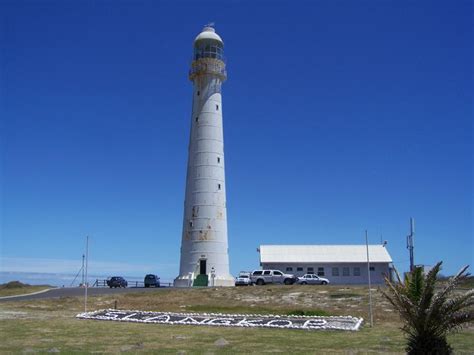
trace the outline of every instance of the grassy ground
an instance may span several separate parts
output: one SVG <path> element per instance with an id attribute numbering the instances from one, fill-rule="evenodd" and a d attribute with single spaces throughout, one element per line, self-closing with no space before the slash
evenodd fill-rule
<path id="1" fill-rule="evenodd" d="M 32 293 L 47 289 L 52 288 L 52 286 L 44 285 L 36 285 L 34 286 L 26 284 L 21 283 L 17 281 L 13 281 L 5 284 L 0 284 L 0 297 L 17 295 L 26 294 Z"/>
<path id="2" fill-rule="evenodd" d="M 0 303 L 0 352 L 50 351 L 73 352 L 98 352 L 147 351 L 201 353 L 232 353 L 236 352 L 271 353 L 356 353 L 379 352 L 403 353 L 405 339 L 399 329 L 400 325 L 398 318 L 378 291 L 374 290 L 375 316 L 373 329 L 365 325 L 359 332 L 325 331 L 310 331 L 275 329 L 256 329 L 123 323 L 74 319 L 75 315 L 83 310 L 82 300 L 78 298 L 64 298 L 57 300 L 44 300 L 31 302 Z M 182 290 L 159 290 L 152 292 L 90 297 L 89 310 L 112 308 L 116 300 L 119 309 L 160 311 L 203 312 L 273 313 L 285 314 L 299 310 L 321 312 L 333 315 L 347 315 L 367 317 L 367 297 L 365 289 L 357 287 L 323 286 L 266 286 L 262 287 L 188 289 Z M 474 348 L 474 327 L 450 337 L 450 341 L 457 353 L 471 353 Z"/>

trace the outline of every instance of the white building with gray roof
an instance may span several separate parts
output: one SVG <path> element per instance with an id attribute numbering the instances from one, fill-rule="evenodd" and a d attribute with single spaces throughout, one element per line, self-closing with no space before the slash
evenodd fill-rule
<path id="1" fill-rule="evenodd" d="M 310 273 L 318 275 L 329 279 L 331 284 L 367 284 L 368 280 L 367 255 L 367 250 L 366 245 L 261 245 L 259 249 L 260 255 L 260 264 L 263 269 L 275 269 L 298 276 Z M 384 276 L 390 276 L 392 271 L 392 259 L 385 245 L 369 245 L 369 260 L 371 280 L 372 284 L 384 284 Z"/>

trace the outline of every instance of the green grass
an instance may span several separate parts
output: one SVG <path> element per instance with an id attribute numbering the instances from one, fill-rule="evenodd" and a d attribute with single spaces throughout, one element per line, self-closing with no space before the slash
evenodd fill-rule
<path id="1" fill-rule="evenodd" d="M 353 293 L 334 293 L 336 294 L 332 294 L 328 297 L 334 298 L 332 299 L 348 298 L 359 297 L 360 295 Z"/>
<path id="2" fill-rule="evenodd" d="M 127 323 L 75 320 L 58 318 L 54 320 L 8 320 L 0 324 L 0 330 L 4 338 L 0 346 L 1 352 L 22 352 L 31 349 L 44 352 L 55 348 L 63 352 L 118 352 L 126 350 L 162 351 L 175 353 L 181 350 L 193 352 L 228 352 L 259 353 L 290 352 L 294 353 L 329 352 L 346 350 L 356 352 L 403 351 L 403 339 L 396 329 L 365 329 L 359 332 L 312 332 L 293 330 L 252 329 L 154 325 L 146 325 Z M 223 348 L 213 344 L 220 338 L 224 338 L 229 344 Z"/>
<path id="3" fill-rule="evenodd" d="M 83 299 L 70 297 L 53 300 L 0 303 L 0 353 L 18 353 L 32 351 L 45 352 L 59 350 L 63 352 L 88 352 L 115 353 L 123 351 L 173 353 L 184 351 L 188 353 L 293 353 L 297 354 L 320 353 L 404 353 L 404 337 L 399 329 L 401 325 L 397 316 L 378 292 L 374 292 L 374 327 L 363 326 L 361 330 L 356 332 L 330 331 L 311 331 L 280 329 L 258 329 L 126 323 L 75 319 L 75 315 L 83 310 Z M 349 315 L 367 317 L 367 300 L 366 289 L 357 287 L 343 288 L 332 286 L 310 288 L 302 286 L 266 286 L 242 288 L 211 288 L 176 290 L 162 290 L 90 297 L 89 310 L 111 308 L 117 300 L 119 309 L 192 312 L 287 314 L 294 312 L 309 314 Z M 474 328 L 469 328 L 449 338 L 456 353 L 471 353 L 474 346 Z M 229 344 L 221 347 L 214 343 L 223 337 Z M 356 296 L 339 298 L 331 296 L 344 293 Z"/>
<path id="4" fill-rule="evenodd" d="M 5 284 L 0 284 L 0 297 L 12 296 L 32 293 L 40 291 L 47 289 L 53 288 L 52 286 L 46 285 L 37 285 L 33 286 L 16 281 L 12 281 Z"/>
<path id="5" fill-rule="evenodd" d="M 286 313 L 287 315 L 302 316 L 329 316 L 332 315 L 327 312 L 322 310 L 293 310 Z"/>

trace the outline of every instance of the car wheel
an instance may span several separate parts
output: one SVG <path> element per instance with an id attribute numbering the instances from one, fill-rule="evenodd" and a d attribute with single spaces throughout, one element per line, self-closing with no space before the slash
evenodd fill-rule
<path id="1" fill-rule="evenodd" d="M 256 283 L 257 285 L 261 286 L 265 284 L 264 280 L 260 279 L 258 279 Z"/>
<path id="2" fill-rule="evenodd" d="M 147 284 L 145 284 L 144 287 L 147 288 L 150 286 Z"/>
<path id="3" fill-rule="evenodd" d="M 323 282 L 320 284 L 325 285 L 328 283 L 326 281 L 321 281 Z"/>
<path id="4" fill-rule="evenodd" d="M 292 283 L 290 279 L 285 279 L 284 282 L 285 285 L 291 285 L 291 283 Z"/>
<path id="5" fill-rule="evenodd" d="M 301 282 L 302 285 L 307 285 L 307 282 Z"/>

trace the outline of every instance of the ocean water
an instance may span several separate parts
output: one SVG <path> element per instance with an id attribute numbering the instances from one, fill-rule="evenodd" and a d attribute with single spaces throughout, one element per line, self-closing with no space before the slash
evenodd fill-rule
<path id="1" fill-rule="evenodd" d="M 77 277 L 73 274 L 47 273 L 17 272 L 0 271 L 0 285 L 12 281 L 19 281 L 26 284 L 35 285 L 49 285 L 59 287 L 78 287 L 82 281 L 82 276 L 80 273 Z M 96 280 L 104 280 L 116 275 L 89 275 L 88 278 L 90 287 L 94 284 Z M 129 286 L 133 286 L 133 282 L 137 281 L 142 283 L 144 279 L 144 275 L 142 276 L 123 276 L 129 282 Z M 163 285 L 173 281 L 165 280 L 162 277 L 161 281 Z"/>
<path id="2" fill-rule="evenodd" d="M 12 272 L 0 272 L 0 284 L 6 283 L 12 281 L 19 281 L 26 284 L 35 285 L 49 285 L 59 287 L 68 287 L 79 286 L 82 280 L 82 275 L 78 275 L 76 279 L 76 275 L 68 274 L 52 273 Z M 96 279 L 104 280 L 110 277 L 110 275 L 89 275 L 88 278 L 90 286 L 94 283 Z M 136 279 L 136 277 L 132 277 L 129 279 Z"/>

